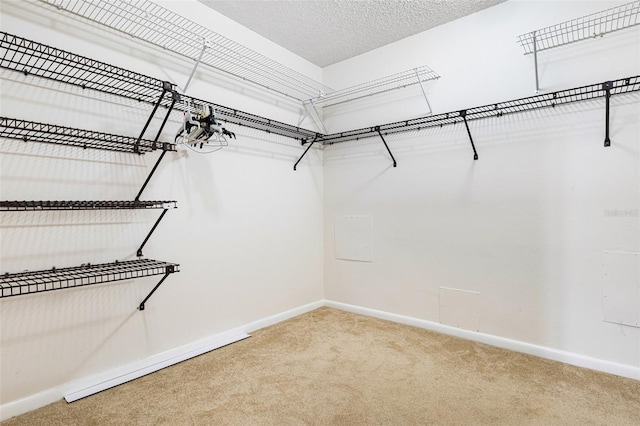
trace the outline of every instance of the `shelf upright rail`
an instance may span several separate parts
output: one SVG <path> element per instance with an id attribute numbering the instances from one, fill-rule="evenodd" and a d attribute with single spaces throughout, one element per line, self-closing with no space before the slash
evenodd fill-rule
<path id="1" fill-rule="evenodd" d="M 606 34 L 635 26 L 640 24 L 640 0 L 632 2 L 598 12 L 519 35 L 516 41 L 522 46 L 525 55 L 533 54 L 535 71 L 535 91 L 539 94 L 538 65 L 538 53 L 542 51 L 592 38 L 601 37 Z"/>

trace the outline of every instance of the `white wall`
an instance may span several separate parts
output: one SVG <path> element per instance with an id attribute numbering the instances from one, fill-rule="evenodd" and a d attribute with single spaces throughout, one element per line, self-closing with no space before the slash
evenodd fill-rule
<path id="1" fill-rule="evenodd" d="M 604 99 L 469 123 L 480 158 L 475 161 L 463 124 L 386 137 L 399 166 L 395 169 L 379 137 L 334 145 L 324 150 L 325 297 L 329 300 L 451 325 L 477 323 L 480 332 L 634 367 L 640 367 L 640 328 L 603 322 L 603 251 L 612 250 L 638 252 L 640 245 L 640 161 L 640 98 L 636 95 L 612 97 L 611 128 L 612 147 L 604 148 Z M 370 79 L 427 63 L 443 77 L 428 89 L 435 114 L 534 95 L 533 59 L 524 55 L 515 38 L 520 34 L 620 4 L 616 2 L 516 2 L 506 3 L 324 69 L 325 83 L 337 87 L 351 86 L 358 78 Z M 640 31 L 638 27 L 540 54 L 541 88 L 545 92 L 636 75 L 640 69 Z M 423 115 L 424 100 L 418 87 L 413 92 L 399 93 L 364 104 L 345 104 L 342 110 L 324 111 L 332 131 L 377 124 Z M 334 217 L 345 215 L 369 215 L 373 217 L 373 262 L 359 262 L 334 258 Z M 477 292 L 476 299 L 442 300 L 441 287 Z M 628 212 L 615 216 L 614 210 Z"/>
<path id="2" fill-rule="evenodd" d="M 140 313 L 136 308 L 161 277 L 154 277 L 0 300 L 1 348 L 0 373 L 0 404 L 5 405 L 55 388 L 61 391 L 67 384 L 311 302 L 322 299 L 322 151 L 310 151 L 294 173 L 292 166 L 303 150 L 298 141 L 231 125 L 237 136 L 225 149 L 210 155 L 200 155 L 184 148 L 166 155 L 141 199 L 177 200 L 179 208 L 168 212 L 144 250 L 145 257 L 179 263 L 181 272 L 170 275 Z M 1 272 L 16 272 L 137 258 L 135 252 L 161 211 L 44 212 L 2 213 Z M 0 146 L 2 200 L 56 200 L 133 200 L 160 153 L 136 155 L 3 140 Z M 2 1 L 2 30 L 182 85 L 191 71 L 191 64 L 107 32 L 97 26 L 50 11 L 39 2 Z M 152 107 L 3 70 L 1 115 L 133 136 L 139 133 Z M 189 94 L 271 118 L 296 122 L 299 111 L 289 103 L 264 95 L 254 96 L 257 90 L 222 79 L 202 68 Z M 257 49 L 315 78 L 321 72 L 293 55 L 264 41 Z M 191 2 L 201 18 L 232 33 L 234 27 L 198 3 Z M 174 114 L 160 140 L 171 141 L 180 123 L 180 114 Z M 237 28 L 236 41 L 250 45 L 256 40 Z M 159 123 L 157 119 L 147 137 L 152 138 Z"/>

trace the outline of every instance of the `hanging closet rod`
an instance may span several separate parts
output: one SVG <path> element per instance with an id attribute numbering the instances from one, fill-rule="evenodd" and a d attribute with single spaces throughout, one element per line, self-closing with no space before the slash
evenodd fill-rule
<path id="1" fill-rule="evenodd" d="M 409 131 L 455 123 L 479 119 L 493 117 L 500 117 L 506 114 L 521 112 L 560 105 L 597 98 L 604 97 L 607 90 L 602 83 L 598 83 L 580 87 L 508 101 L 471 108 L 461 111 L 456 111 L 385 124 L 321 136 L 318 141 L 325 145 L 331 145 L 337 143 L 362 139 L 378 135 L 378 130 L 384 135 Z M 616 80 L 610 82 L 610 95 L 640 91 L 640 75 Z"/>
<path id="2" fill-rule="evenodd" d="M 301 101 L 315 96 L 319 93 L 331 91 L 329 87 L 221 35 L 148 0 L 129 1 L 125 0 L 40 0 L 44 3 L 54 6 L 59 10 L 69 12 L 192 60 L 198 58 L 205 42 L 209 46 L 204 52 L 201 63 L 245 81 L 247 81 L 285 96 Z"/>
<path id="3" fill-rule="evenodd" d="M 0 67 L 29 75 L 33 75 L 69 84 L 155 105 L 165 82 L 161 80 L 43 44 L 0 31 Z M 193 104 L 211 105 L 215 108 L 218 118 L 231 123 L 301 140 L 305 140 L 315 137 L 316 133 L 302 128 L 231 108 L 187 96 L 180 96 L 184 102 L 175 103 L 175 109 L 182 111 L 186 110 L 185 103 L 194 113 Z M 162 107 L 169 108 L 173 101 L 172 96 L 168 95 L 161 100 Z"/>
<path id="4" fill-rule="evenodd" d="M 530 54 L 575 42 L 595 37 L 640 24 L 640 1 L 633 2 L 547 27 L 517 36 L 518 43 L 523 47 L 525 54 Z"/>

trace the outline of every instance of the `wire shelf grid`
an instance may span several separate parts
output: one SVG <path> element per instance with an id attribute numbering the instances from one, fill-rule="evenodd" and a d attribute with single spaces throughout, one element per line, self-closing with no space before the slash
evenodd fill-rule
<path id="1" fill-rule="evenodd" d="M 190 59 L 194 60 L 202 54 L 201 63 L 283 95 L 302 101 L 332 89 L 302 74 L 221 35 L 148 0 L 127 1 L 123 0 L 113 0 L 108 2 L 99 0 L 40 0 L 63 11 L 69 12 Z"/>
<path id="2" fill-rule="evenodd" d="M 102 210 L 125 209 L 168 209 L 177 208 L 177 201 L 144 201 L 136 200 L 132 201 L 124 200 L 112 201 L 112 200 L 82 201 L 30 201 L 0 201 L 0 211 L 39 211 L 62 210 Z"/>
<path id="3" fill-rule="evenodd" d="M 339 90 L 317 96 L 311 99 L 306 101 L 320 106 L 327 107 L 358 99 L 393 90 L 398 89 L 432 80 L 435 80 L 441 77 L 434 71 L 425 65 L 419 67 L 404 71 Z"/>
<path id="4" fill-rule="evenodd" d="M 0 32 L 0 67 L 15 71 L 82 87 L 151 104 L 156 103 L 163 87 L 167 82 L 128 70 L 107 64 L 4 32 Z M 281 122 L 195 98 L 182 95 L 179 102 L 175 103 L 175 110 L 196 112 L 195 105 L 211 105 L 215 108 L 217 116 L 227 122 L 301 140 L 305 140 L 315 136 L 315 132 Z M 162 97 L 160 105 L 168 109 L 176 97 L 168 95 Z"/>
<path id="5" fill-rule="evenodd" d="M 606 93 L 604 85 L 600 83 L 550 93 L 471 108 L 461 111 L 457 111 L 395 122 L 373 127 L 364 128 L 321 136 L 319 140 L 323 145 L 330 145 L 336 143 L 357 140 L 374 136 L 378 136 L 378 128 L 384 135 L 389 134 L 410 131 L 456 123 L 464 121 L 463 112 L 467 121 L 492 117 L 500 117 L 507 114 L 522 112 L 604 97 Z M 640 91 L 640 76 L 625 78 L 612 81 L 610 95 Z"/>
<path id="6" fill-rule="evenodd" d="M 128 152 L 141 154 L 159 149 L 165 151 L 176 151 L 176 144 L 159 142 L 131 137 L 49 124 L 4 117 L 0 117 L 0 138 L 16 139 L 26 142 L 40 142 L 79 147 L 84 149 L 88 148 L 121 152 Z"/>
<path id="7" fill-rule="evenodd" d="M 640 24 L 640 0 L 629 3 L 551 26 L 517 36 L 518 43 L 523 47 L 525 54 L 529 54 L 583 40 L 626 28 Z"/>
<path id="8" fill-rule="evenodd" d="M 0 275 L 0 298 L 8 297 L 97 284 L 179 272 L 179 264 L 170 263 L 148 259 L 137 259 L 139 260 L 124 261 L 92 265 L 87 264 L 76 267 L 59 268 L 37 271 L 29 271 L 17 273 L 7 273 Z"/>

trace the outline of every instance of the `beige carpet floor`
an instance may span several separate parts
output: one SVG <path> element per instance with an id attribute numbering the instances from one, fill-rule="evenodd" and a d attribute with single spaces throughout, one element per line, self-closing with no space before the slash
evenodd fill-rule
<path id="1" fill-rule="evenodd" d="M 62 401 L 3 422 L 5 426 L 29 425 L 425 425 L 640 425 L 640 382 L 595 372 L 397 324 L 328 308 L 322 308 L 256 332 L 250 338 L 70 404 Z"/>

